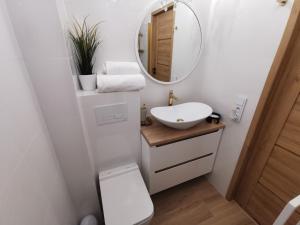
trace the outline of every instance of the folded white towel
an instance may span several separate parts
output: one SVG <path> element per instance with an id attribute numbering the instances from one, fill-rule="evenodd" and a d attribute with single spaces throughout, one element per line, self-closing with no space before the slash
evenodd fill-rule
<path id="1" fill-rule="evenodd" d="M 111 92 L 120 92 L 133 91 L 137 91 L 143 89 L 145 86 L 145 79 L 143 75 L 141 74 L 136 74 L 132 75 L 125 75 L 127 76 L 121 75 L 113 75 L 109 76 L 103 75 L 99 75 L 97 76 L 97 80 L 98 92 L 106 92 L 104 93 Z"/>
<path id="2" fill-rule="evenodd" d="M 140 74 L 142 73 L 138 63 L 134 62 L 120 62 L 106 61 L 104 64 L 103 73 L 109 75 L 114 75 L 131 74 Z"/>

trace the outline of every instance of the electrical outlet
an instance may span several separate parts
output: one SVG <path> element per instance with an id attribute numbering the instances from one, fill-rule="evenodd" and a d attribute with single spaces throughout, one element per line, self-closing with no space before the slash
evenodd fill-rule
<path id="1" fill-rule="evenodd" d="M 242 95 L 238 95 L 240 96 L 237 96 L 234 107 L 232 111 L 232 115 L 231 116 L 232 120 L 236 122 L 240 122 L 246 105 L 247 101 L 247 97 Z"/>

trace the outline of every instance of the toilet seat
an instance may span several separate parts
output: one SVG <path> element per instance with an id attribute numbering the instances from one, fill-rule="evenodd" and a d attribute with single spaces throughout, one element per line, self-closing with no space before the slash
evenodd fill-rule
<path id="1" fill-rule="evenodd" d="M 99 175 L 101 193 L 105 222 L 106 225 L 128 225 L 145 224 L 152 218 L 154 209 L 153 204 L 138 167 L 135 163 L 120 167 L 110 170 L 102 172 Z"/>

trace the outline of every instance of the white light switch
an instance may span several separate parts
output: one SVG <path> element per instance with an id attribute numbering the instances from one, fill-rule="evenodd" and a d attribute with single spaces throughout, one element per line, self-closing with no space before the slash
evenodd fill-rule
<path id="1" fill-rule="evenodd" d="M 232 111 L 232 117 L 231 115 L 232 120 L 236 122 L 240 122 L 246 105 L 247 101 L 247 97 L 242 95 L 238 95 L 240 96 L 237 96 L 234 107 Z"/>
<path id="2" fill-rule="evenodd" d="M 108 105 L 104 105 L 98 106 L 94 108 L 96 119 L 97 124 L 100 126 L 106 124 L 116 123 L 124 121 L 127 121 L 128 117 L 128 107 L 127 103 L 118 103 L 116 104 Z"/>

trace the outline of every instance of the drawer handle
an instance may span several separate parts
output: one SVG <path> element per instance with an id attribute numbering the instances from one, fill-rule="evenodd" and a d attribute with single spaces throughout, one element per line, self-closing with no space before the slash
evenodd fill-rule
<path id="1" fill-rule="evenodd" d="M 173 168 L 189 163 L 200 159 L 205 158 L 209 156 L 213 155 L 213 153 L 209 153 L 209 154 L 204 155 L 190 160 L 182 162 L 183 163 L 174 164 L 176 165 L 171 166 L 155 171 L 155 173 L 159 173 Z"/>

